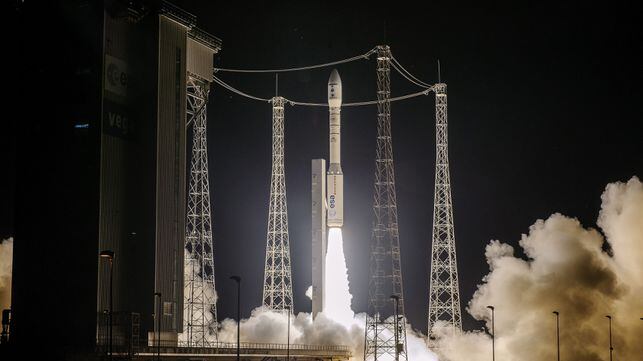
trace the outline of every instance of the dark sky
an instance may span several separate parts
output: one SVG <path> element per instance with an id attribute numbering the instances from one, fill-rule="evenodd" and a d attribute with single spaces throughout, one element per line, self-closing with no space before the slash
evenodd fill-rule
<path id="1" fill-rule="evenodd" d="M 223 39 L 223 50 L 216 59 L 217 67 L 264 68 L 299 66 L 341 59 L 366 52 L 377 44 L 388 43 L 394 55 L 407 69 L 428 83 L 437 81 L 437 58 L 442 62 L 442 79 L 448 84 L 450 157 L 461 295 L 464 307 L 488 270 L 483 249 L 491 238 L 515 244 L 534 221 L 558 212 L 579 218 L 584 225 L 594 227 L 600 204 L 600 194 L 607 183 L 643 175 L 640 99 L 641 58 L 636 55 L 643 41 L 633 6 L 590 8 L 582 2 L 538 8 L 514 5 L 488 5 L 470 8 L 448 2 L 425 3 L 423 7 L 409 7 L 397 2 L 386 6 L 341 4 L 268 3 L 258 6 L 232 2 L 183 2 L 181 6 L 197 15 L 199 26 Z M 232 317 L 234 286 L 227 276 L 237 273 L 243 277 L 245 313 L 261 303 L 261 296 L 270 174 L 271 106 L 244 99 L 215 86 L 209 110 L 211 172 L 216 256 L 217 288 L 221 296 L 219 317 Z M 393 136 L 403 268 L 408 316 L 414 326 L 426 332 L 426 322 L 435 150 L 434 109 L 432 96 L 392 104 Z M 355 310 L 366 309 L 375 142 L 376 107 L 343 109 L 343 165 L 345 176 L 345 246 Z M 285 149 L 292 263 L 296 310 L 310 311 L 310 301 L 303 295 L 310 282 L 310 158 L 327 157 L 328 110 L 286 107 Z M 291 99 L 324 102 L 329 69 L 280 74 L 280 94 Z M 375 99 L 375 60 L 338 66 L 343 80 L 345 101 Z M 218 76 L 236 87 L 267 99 L 275 94 L 273 76 L 222 73 Z M 396 74 L 392 76 L 393 96 L 418 90 Z M 466 329 L 479 327 L 467 314 L 463 321 Z"/>
<path id="2" fill-rule="evenodd" d="M 325 62 L 361 54 L 381 43 L 389 44 L 395 57 L 413 74 L 429 83 L 437 81 L 437 58 L 442 63 L 442 80 L 448 84 L 450 161 L 461 295 L 463 309 L 488 270 L 483 251 L 489 240 L 496 239 L 515 245 L 536 219 L 558 212 L 578 218 L 584 225 L 595 227 L 602 191 L 607 183 L 643 175 L 641 65 L 642 32 L 633 1 L 618 5 L 605 3 L 594 9 L 582 1 L 537 7 L 486 3 L 473 8 L 447 1 L 425 2 L 421 8 L 390 1 L 387 6 L 296 2 L 267 2 L 261 6 L 239 1 L 174 1 L 197 16 L 199 26 L 223 40 L 223 50 L 216 58 L 216 67 L 263 68 L 298 66 Z M 227 278 L 236 273 L 243 278 L 243 311 L 245 315 L 261 303 L 271 160 L 271 105 L 242 98 L 214 86 L 209 109 L 209 142 L 217 289 L 220 295 L 219 318 L 233 317 L 235 284 Z M 393 135 L 402 258 L 408 317 L 414 327 L 426 332 L 426 322 L 435 150 L 433 96 L 393 103 L 392 108 Z M 354 310 L 366 310 L 375 142 L 376 107 L 349 108 L 342 111 L 342 166 L 345 176 L 345 246 Z M 296 311 L 310 311 L 310 302 L 303 294 L 311 283 L 310 256 L 310 159 L 328 156 L 328 109 L 287 107 L 285 137 L 287 182 L 294 295 Z M 294 100 L 324 102 L 329 69 L 280 74 L 279 94 Z M 344 85 L 344 102 L 375 99 L 375 60 L 338 66 Z M 218 76 L 233 86 L 268 99 L 275 94 L 273 76 L 222 73 Z M 392 96 L 418 91 L 397 74 L 392 74 Z M 1 237 L 11 234 L 11 210 L 3 205 Z M 465 329 L 481 327 L 463 310 Z"/>

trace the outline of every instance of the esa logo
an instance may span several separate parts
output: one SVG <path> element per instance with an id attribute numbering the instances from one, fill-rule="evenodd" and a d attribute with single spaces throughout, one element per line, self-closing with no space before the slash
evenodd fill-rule
<path id="1" fill-rule="evenodd" d="M 128 82 L 127 73 L 121 70 L 116 64 L 112 63 L 107 66 L 107 78 L 110 83 L 110 86 L 114 87 L 127 88 Z"/>
<path id="2" fill-rule="evenodd" d="M 105 59 L 105 89 L 115 94 L 123 96 L 127 96 L 127 92 L 129 85 L 128 66 L 126 62 L 115 57 L 106 54 Z"/>
<path id="3" fill-rule="evenodd" d="M 329 204 L 330 208 L 334 208 L 335 206 L 335 195 L 331 195 L 329 199 L 330 199 Z"/>

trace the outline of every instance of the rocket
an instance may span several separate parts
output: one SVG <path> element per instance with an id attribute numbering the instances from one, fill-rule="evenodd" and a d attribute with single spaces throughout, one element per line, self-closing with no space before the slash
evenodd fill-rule
<path id="1" fill-rule="evenodd" d="M 340 116 L 342 101 L 342 86 L 341 79 L 337 70 L 333 70 L 328 81 L 329 130 L 330 165 L 327 174 L 327 226 L 330 228 L 343 226 L 343 174 L 341 168 L 341 116 Z"/>

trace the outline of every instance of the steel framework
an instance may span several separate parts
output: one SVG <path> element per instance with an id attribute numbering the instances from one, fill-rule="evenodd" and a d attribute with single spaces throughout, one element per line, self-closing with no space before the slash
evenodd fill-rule
<path id="1" fill-rule="evenodd" d="M 377 96 L 378 100 L 377 139 L 373 209 L 374 213 L 371 247 L 369 298 L 369 315 L 366 322 L 365 349 L 364 356 L 365 360 L 392 359 L 407 359 L 406 342 L 406 325 L 404 307 L 404 299 L 399 240 L 398 221 L 391 130 L 390 99 L 390 65 L 391 57 L 390 48 L 386 45 L 377 47 Z M 399 309 L 395 311 L 391 296 L 399 296 Z"/>
<path id="2" fill-rule="evenodd" d="M 185 250 L 184 317 L 184 334 L 183 338 L 190 347 L 208 347 L 217 343 L 217 315 L 213 252 L 212 226 L 209 187 L 207 141 L 207 105 L 209 90 L 209 83 L 188 74 L 187 81 L 187 124 L 192 126 L 192 146 L 187 213 Z"/>
<path id="3" fill-rule="evenodd" d="M 462 329 L 455 240 L 448 154 L 447 101 L 446 84 L 440 82 L 434 86 L 436 115 L 436 160 L 432 240 L 428 324 L 430 346 L 435 346 L 436 331 L 439 327 L 451 329 L 451 333 Z"/>
<path id="4" fill-rule="evenodd" d="M 284 98 L 278 96 L 271 99 L 273 109 L 272 118 L 272 167 L 268 221 L 263 293 L 263 305 L 269 309 L 282 311 L 288 309 L 293 313 L 293 298 L 291 276 L 291 267 L 288 226 L 287 204 L 285 178 L 284 157 Z"/>

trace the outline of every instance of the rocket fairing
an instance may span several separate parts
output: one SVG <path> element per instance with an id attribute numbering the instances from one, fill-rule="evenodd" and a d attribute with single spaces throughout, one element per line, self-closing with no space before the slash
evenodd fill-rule
<path id="1" fill-rule="evenodd" d="M 329 126 L 330 165 L 327 174 L 327 205 L 328 209 L 327 218 L 327 227 L 343 227 L 343 174 L 341 168 L 341 116 L 340 116 L 342 101 L 342 86 L 341 79 L 337 70 L 333 70 L 330 76 L 328 84 Z"/>

